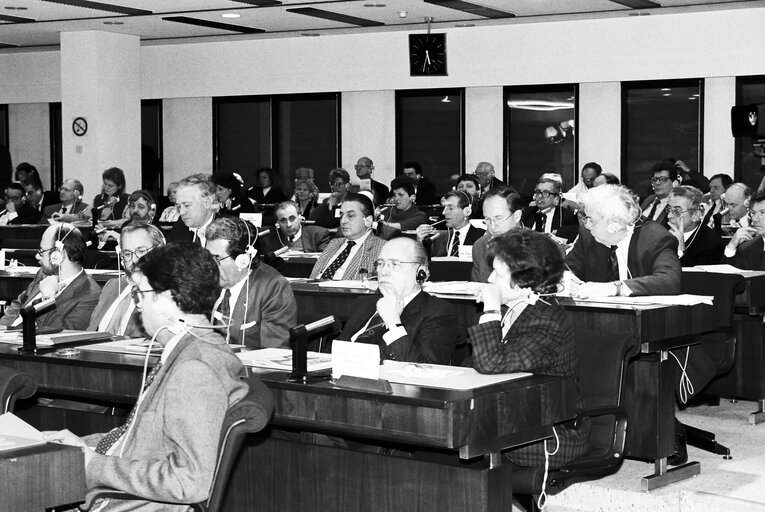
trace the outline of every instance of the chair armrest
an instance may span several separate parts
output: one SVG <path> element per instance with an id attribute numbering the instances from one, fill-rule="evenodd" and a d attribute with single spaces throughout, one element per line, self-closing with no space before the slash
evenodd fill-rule
<path id="1" fill-rule="evenodd" d="M 94 506 L 99 499 L 110 499 L 134 501 L 151 501 L 154 503 L 166 503 L 168 504 L 181 505 L 177 503 L 159 502 L 127 493 L 119 490 L 107 488 L 98 488 L 87 494 L 85 503 L 84 503 L 79 506 L 80 510 L 87 512 Z M 204 512 L 207 510 L 204 502 L 200 503 L 188 504 L 195 512 Z"/>
<path id="2" fill-rule="evenodd" d="M 580 428 L 583 419 L 610 415 L 611 416 L 615 416 L 615 421 L 618 423 L 624 422 L 626 425 L 627 417 L 626 410 L 620 406 L 610 406 L 612 407 L 607 407 L 588 409 L 579 412 L 573 422 L 573 428 L 576 429 Z"/>

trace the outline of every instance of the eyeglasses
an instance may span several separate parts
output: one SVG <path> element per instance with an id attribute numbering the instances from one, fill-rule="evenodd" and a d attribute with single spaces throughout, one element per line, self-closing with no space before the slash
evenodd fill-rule
<path id="1" fill-rule="evenodd" d="M 336 188 L 344 187 L 347 186 L 347 183 L 343 181 L 336 181 L 332 183 L 330 183 L 331 187 Z"/>
<path id="2" fill-rule="evenodd" d="M 222 257 L 213 255 L 213 258 L 219 266 L 221 263 L 221 262 L 229 258 L 231 258 L 231 255 L 226 256 Z"/>
<path id="3" fill-rule="evenodd" d="M 149 293 L 156 292 L 152 289 L 146 290 L 141 290 L 134 286 L 131 289 L 131 295 L 132 299 L 136 305 L 136 306 L 140 306 L 144 294 Z"/>
<path id="4" fill-rule="evenodd" d="M 55 246 L 47 249 L 38 249 L 37 253 L 37 257 L 38 256 L 42 257 L 44 254 L 52 251 L 55 250 Z"/>
<path id="5" fill-rule="evenodd" d="M 6 194 L 5 197 L 6 201 L 14 201 L 14 202 L 22 200 L 22 199 L 24 196 L 25 195 L 19 196 L 10 196 Z"/>
<path id="6" fill-rule="evenodd" d="M 679 216 L 687 212 L 695 211 L 695 209 L 682 210 L 681 207 L 672 207 L 668 205 L 663 208 L 667 215 L 672 214 L 675 216 Z"/>
<path id="7" fill-rule="evenodd" d="M 593 217 L 586 215 L 581 209 L 577 214 L 578 218 L 582 222 L 586 227 L 589 221 L 589 223 L 594 223 Z"/>
<path id="8" fill-rule="evenodd" d="M 356 164 L 355 166 L 354 164 L 354 169 L 368 168 L 372 166 L 368 165 L 364 165 Z"/>
<path id="9" fill-rule="evenodd" d="M 749 210 L 747 213 L 748 219 L 752 220 L 755 218 L 765 218 L 765 210 L 758 211 L 756 210 Z"/>
<path id="10" fill-rule="evenodd" d="M 62 192 L 71 192 L 75 190 L 76 189 L 72 188 L 61 186 L 60 188 L 59 186 L 59 191 Z"/>
<path id="11" fill-rule="evenodd" d="M 670 179 L 670 177 L 664 176 L 656 176 L 651 178 L 651 181 L 650 179 L 651 184 L 662 184 L 667 183 Z"/>
<path id="12" fill-rule="evenodd" d="M 293 223 L 298 220 L 298 217 L 296 216 L 291 216 L 289 217 L 283 217 L 278 219 L 278 222 L 281 223 L 286 223 L 288 222 Z"/>
<path id="13" fill-rule="evenodd" d="M 412 261 L 405 261 L 394 259 L 379 259 L 374 262 L 375 269 L 378 270 L 387 265 L 392 271 L 398 271 L 401 265 L 405 263 L 416 264 L 420 264 L 420 262 Z"/>
<path id="14" fill-rule="evenodd" d="M 513 216 L 512 215 L 508 215 L 504 217 L 484 218 L 484 222 L 485 222 L 487 226 L 490 225 L 497 225 L 503 223 Z"/>
<path id="15" fill-rule="evenodd" d="M 124 261 L 132 261 L 135 256 L 135 259 L 139 259 L 157 246 L 152 246 L 150 247 L 140 247 L 132 251 L 128 250 L 122 250 L 120 253 Z"/>
<path id="16" fill-rule="evenodd" d="M 533 192 L 534 197 L 535 196 L 541 196 L 541 197 L 546 199 L 550 197 L 551 195 L 553 196 L 557 196 L 560 194 L 546 190 L 535 189 Z"/>

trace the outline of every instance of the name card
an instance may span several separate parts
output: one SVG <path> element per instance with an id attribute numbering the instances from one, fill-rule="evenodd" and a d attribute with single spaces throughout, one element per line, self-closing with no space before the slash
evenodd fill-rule
<path id="1" fill-rule="evenodd" d="M 251 222 L 254 226 L 258 228 L 262 227 L 263 215 L 262 213 L 240 213 L 239 217 L 243 220 Z"/>
<path id="2" fill-rule="evenodd" d="M 472 261 L 473 257 L 472 253 L 473 245 L 460 245 L 458 249 L 458 261 Z"/>
<path id="3" fill-rule="evenodd" d="M 332 377 L 336 379 L 343 375 L 363 378 L 375 380 L 379 379 L 380 369 L 380 354 L 378 345 L 335 340 L 332 344 Z"/>

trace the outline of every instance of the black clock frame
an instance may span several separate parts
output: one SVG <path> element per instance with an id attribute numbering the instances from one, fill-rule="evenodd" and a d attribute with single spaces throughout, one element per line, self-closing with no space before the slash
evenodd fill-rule
<path id="1" fill-rule="evenodd" d="M 411 76 L 447 76 L 446 43 L 446 33 L 427 33 L 425 34 L 409 34 L 409 52 L 410 72 Z M 431 64 L 426 63 L 426 51 L 429 59 Z"/>

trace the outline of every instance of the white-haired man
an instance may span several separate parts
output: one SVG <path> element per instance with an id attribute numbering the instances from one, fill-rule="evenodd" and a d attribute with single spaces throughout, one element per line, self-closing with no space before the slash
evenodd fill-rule
<path id="1" fill-rule="evenodd" d="M 205 235 L 205 230 L 216 216 L 217 207 L 216 192 L 217 188 L 210 175 L 204 174 L 195 174 L 185 178 L 179 182 L 176 192 L 176 203 L 180 216 L 167 236 L 168 242 L 175 241 L 192 241 L 204 247 L 206 242 Z"/>

